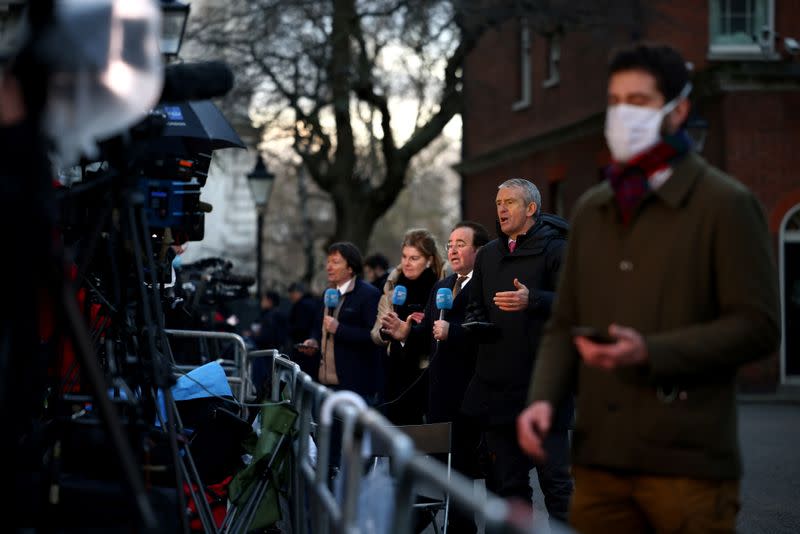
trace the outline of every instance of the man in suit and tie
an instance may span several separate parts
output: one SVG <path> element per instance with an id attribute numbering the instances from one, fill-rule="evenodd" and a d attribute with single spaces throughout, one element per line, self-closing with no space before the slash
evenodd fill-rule
<path id="1" fill-rule="evenodd" d="M 461 326 L 469 298 L 468 285 L 471 279 L 477 251 L 490 240 L 487 230 L 477 222 L 463 221 L 456 224 L 446 245 L 448 260 L 454 273 L 434 284 L 429 296 L 422 321 L 416 325 L 395 319 L 389 327 L 389 333 L 396 339 L 416 344 L 431 344 L 429 368 L 429 394 L 427 423 L 452 421 L 452 467 L 468 476 L 475 476 L 477 469 L 477 452 L 480 436 L 479 426 L 461 413 L 461 406 L 465 391 L 474 372 L 478 346 Z M 462 516 L 451 509 L 450 529 L 456 532 L 476 532 L 473 518 Z M 453 289 L 453 308 L 445 311 L 442 320 L 435 304 L 437 290 L 441 288 Z"/>

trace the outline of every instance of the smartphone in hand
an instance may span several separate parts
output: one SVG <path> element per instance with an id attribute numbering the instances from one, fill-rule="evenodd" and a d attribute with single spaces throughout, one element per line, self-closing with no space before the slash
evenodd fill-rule
<path id="1" fill-rule="evenodd" d="M 603 344 L 612 344 L 616 342 L 618 338 L 611 337 L 608 333 L 593 327 L 577 326 L 572 328 L 572 332 L 573 336 L 580 336 L 585 337 L 594 343 Z"/>

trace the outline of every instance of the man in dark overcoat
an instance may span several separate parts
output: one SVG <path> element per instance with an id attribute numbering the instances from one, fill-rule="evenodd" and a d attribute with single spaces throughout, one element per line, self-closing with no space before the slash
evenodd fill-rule
<path id="1" fill-rule="evenodd" d="M 535 464 L 520 448 L 516 440 L 515 419 L 525 406 L 526 395 L 542 328 L 549 316 L 565 246 L 568 226 L 563 218 L 540 212 L 541 196 L 535 185 L 526 179 L 511 179 L 500 184 L 496 197 L 499 237 L 486 245 L 478 252 L 470 288 L 470 319 L 491 323 L 489 330 L 477 334 L 479 346 L 475 372 L 465 394 L 463 409 L 466 414 L 483 422 L 482 435 L 488 455 L 487 487 L 502 497 L 517 497 L 530 504 L 533 496 L 528 474 Z M 537 466 L 537 474 L 548 512 L 553 519 L 566 520 L 572 486 L 568 463 L 568 431 L 572 416 L 571 401 L 567 400 L 547 441 L 548 459 Z"/>

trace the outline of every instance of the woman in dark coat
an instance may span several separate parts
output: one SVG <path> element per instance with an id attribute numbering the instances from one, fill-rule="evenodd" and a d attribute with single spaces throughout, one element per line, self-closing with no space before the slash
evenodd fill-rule
<path id="1" fill-rule="evenodd" d="M 386 375 L 384 411 L 390 421 L 398 425 L 423 423 L 423 416 L 427 408 L 427 375 L 423 373 L 427 366 L 430 347 L 423 343 L 414 343 L 413 339 L 406 343 L 402 343 L 390 337 L 383 327 L 382 320 L 389 315 L 410 323 L 422 321 L 426 303 L 432 287 L 443 275 L 444 262 L 439 252 L 435 238 L 428 230 L 414 229 L 407 232 L 403 239 L 401 263 L 388 277 L 379 305 L 375 324 L 372 330 L 372 338 L 375 343 L 386 347 Z M 408 295 L 403 305 L 392 305 L 392 298 L 396 286 L 405 286 Z"/>

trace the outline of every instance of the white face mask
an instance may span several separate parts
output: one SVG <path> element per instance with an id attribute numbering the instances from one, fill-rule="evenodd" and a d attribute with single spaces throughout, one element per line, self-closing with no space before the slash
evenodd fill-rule
<path id="1" fill-rule="evenodd" d="M 687 97 L 691 89 L 691 84 L 687 84 L 678 96 L 660 109 L 624 104 L 609 106 L 607 110 L 605 128 L 605 138 L 613 159 L 618 162 L 624 163 L 658 143 L 661 137 L 661 127 L 664 119 L 678 104 L 682 100 Z"/>

